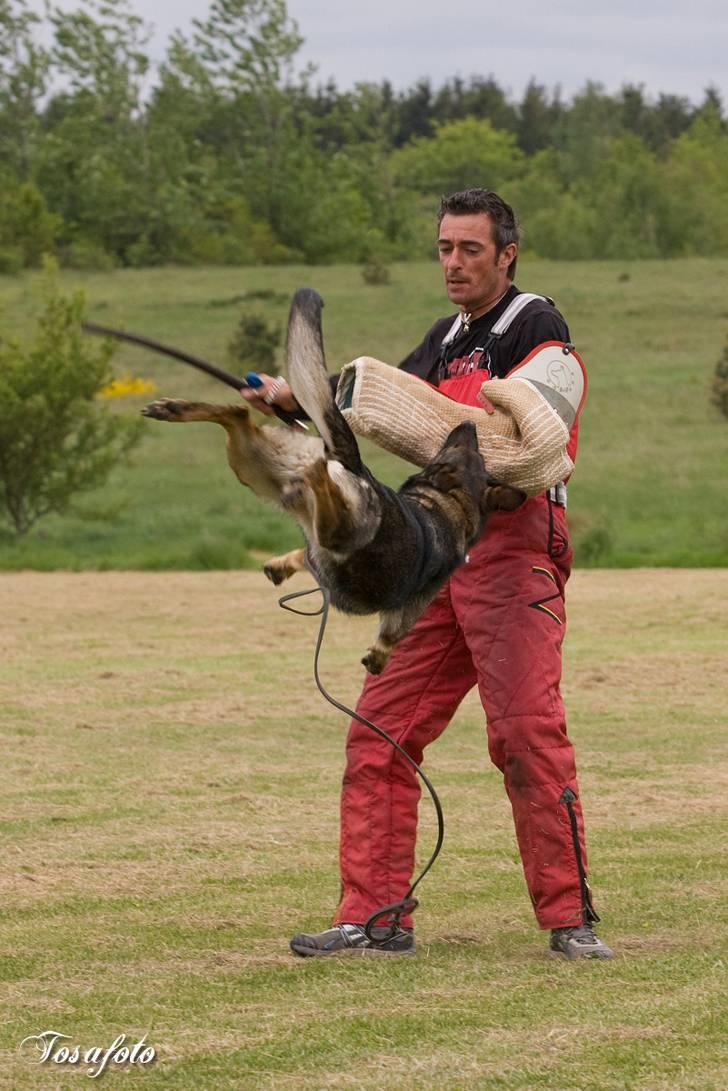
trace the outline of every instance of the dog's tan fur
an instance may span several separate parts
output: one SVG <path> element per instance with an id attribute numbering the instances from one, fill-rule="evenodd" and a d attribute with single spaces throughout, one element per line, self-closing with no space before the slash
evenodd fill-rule
<path id="1" fill-rule="evenodd" d="M 330 591 L 334 604 L 348 613 L 380 612 L 379 634 L 362 662 L 372 674 L 382 671 L 394 646 L 406 633 L 478 535 L 488 510 L 514 508 L 524 501 L 524 494 L 490 480 L 478 452 L 474 428 L 469 424 L 454 430 L 436 460 L 395 494 L 375 480 L 361 462 L 355 438 L 334 403 L 326 372 L 320 333 L 320 301 L 314 293 L 299 293 L 294 299 L 289 326 L 288 351 L 289 372 L 295 395 L 317 424 L 321 439 L 292 428 L 257 426 L 245 406 L 225 406 L 165 399 L 152 403 L 142 411 L 147 417 L 170 422 L 209 421 L 226 429 L 228 462 L 239 480 L 262 498 L 272 502 L 296 518 L 307 539 L 307 547 L 270 560 L 263 571 L 276 584 L 307 567 Z M 407 583 L 420 566 L 424 577 L 401 602 L 396 590 Z"/>

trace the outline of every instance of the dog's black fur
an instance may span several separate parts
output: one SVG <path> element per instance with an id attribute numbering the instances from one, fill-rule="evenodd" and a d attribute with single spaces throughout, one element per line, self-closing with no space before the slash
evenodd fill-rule
<path id="1" fill-rule="evenodd" d="M 307 547 L 268 562 L 264 571 L 275 584 L 306 566 L 329 591 L 332 603 L 345 613 L 359 614 L 380 613 L 380 633 L 362 661 L 372 674 L 382 671 L 395 644 L 403 637 L 481 533 L 489 510 L 512 510 L 525 501 L 525 493 L 490 479 L 478 449 L 475 428 L 469 421 L 453 429 L 435 460 L 395 491 L 378 481 L 364 464 L 354 435 L 334 400 L 325 364 L 321 331 L 322 298 L 308 288 L 295 294 L 290 311 L 287 349 L 289 376 L 294 394 L 319 429 L 322 442 L 291 429 L 256 427 L 244 407 L 223 407 L 165 400 L 146 407 L 144 415 L 165 420 L 213 420 L 227 429 L 229 462 L 241 481 L 263 496 L 276 501 L 296 518 L 306 535 Z"/>

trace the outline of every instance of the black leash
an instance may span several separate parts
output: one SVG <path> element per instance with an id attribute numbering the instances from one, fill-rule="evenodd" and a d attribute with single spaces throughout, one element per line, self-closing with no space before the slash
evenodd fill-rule
<path id="1" fill-rule="evenodd" d="M 417 886 L 431 868 L 440 852 L 444 837 L 444 819 L 441 805 L 434 787 L 425 773 L 409 754 L 390 735 L 358 713 L 339 702 L 325 690 L 319 675 L 318 662 L 329 612 L 330 596 L 325 588 L 320 587 L 285 595 L 279 601 L 280 607 L 302 616 L 322 616 L 314 654 L 314 675 L 319 691 L 332 706 L 369 728 L 395 748 L 413 768 L 428 789 L 437 815 L 438 831 L 436 846 L 426 865 L 400 901 L 378 908 L 365 922 L 364 929 L 368 939 L 375 945 L 386 943 L 396 932 L 402 915 L 412 913 L 420 903 L 413 895 Z M 147 337 L 86 321 L 81 326 L 86 332 L 129 342 L 189 364 L 237 390 L 243 389 L 250 384 L 244 379 L 237 377 L 204 359 Z M 322 594 L 322 606 L 316 611 L 299 610 L 287 604 L 293 600 L 318 592 Z M 286 423 L 306 427 L 294 415 L 273 405 L 274 413 Z M 387 918 L 388 933 L 376 940 L 371 932 L 383 918 Z"/>
<path id="2" fill-rule="evenodd" d="M 351 717 L 370 729 L 387 742 L 411 765 L 430 793 L 437 816 L 438 834 L 435 848 L 428 861 L 403 898 L 399 901 L 379 908 L 369 916 L 363 927 L 368 939 L 377 946 L 384 944 L 395 935 L 402 915 L 412 913 L 418 905 L 418 899 L 413 896 L 415 889 L 433 865 L 440 852 L 444 837 L 444 818 L 441 803 L 430 780 L 421 768 L 399 743 L 394 740 L 388 733 L 358 713 L 338 701 L 328 693 L 321 681 L 319 671 L 319 658 L 327 622 L 331 596 L 325 588 L 319 587 L 289 594 L 278 600 L 282 608 L 301 616 L 322 616 L 314 653 L 314 677 L 319 690 L 327 701 L 338 710 Z M 290 601 L 319 592 L 322 596 L 322 606 L 314 611 L 301 610 L 289 605 Z M 372 931 L 383 918 L 387 918 L 384 926 L 388 926 L 387 935 L 373 938 Z"/>

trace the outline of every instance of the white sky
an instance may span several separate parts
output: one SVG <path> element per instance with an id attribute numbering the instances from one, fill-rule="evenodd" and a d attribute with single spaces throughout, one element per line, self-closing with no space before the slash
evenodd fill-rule
<path id="1" fill-rule="evenodd" d="M 662 92 L 680 94 L 699 102 L 708 83 L 717 87 L 728 104 L 728 4 L 723 0 L 611 0 L 521 0 L 517 3 L 491 0 L 368 0 L 335 2 L 319 0 L 288 0 L 288 9 L 305 40 L 299 59 L 315 63 L 320 83 L 332 76 L 341 89 L 360 81 L 390 79 L 396 87 L 405 87 L 427 75 L 436 86 L 453 76 L 493 75 L 501 87 L 518 97 L 531 77 L 551 88 L 560 85 L 566 98 L 590 80 L 601 82 L 612 93 L 625 83 L 642 84 L 650 96 Z M 153 53 L 161 59 L 169 32 L 177 28 L 188 32 L 193 18 L 205 18 L 208 0 L 131 0 L 141 17 L 155 26 Z M 73 0 L 63 0 L 63 6 L 73 7 Z"/>

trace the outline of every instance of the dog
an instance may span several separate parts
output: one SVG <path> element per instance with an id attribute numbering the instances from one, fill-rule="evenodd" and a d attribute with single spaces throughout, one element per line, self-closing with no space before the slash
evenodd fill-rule
<path id="1" fill-rule="evenodd" d="M 363 463 L 355 436 L 335 402 L 325 360 L 321 327 L 322 298 L 311 289 L 301 289 L 293 296 L 288 323 L 287 352 L 288 375 L 295 398 L 318 428 L 320 438 L 289 428 L 254 424 L 247 406 L 225 406 L 166 399 L 153 402 L 141 411 L 146 417 L 169 422 L 211 421 L 226 430 L 228 462 L 239 480 L 261 498 L 272 502 L 294 517 L 305 534 L 306 547 L 269 560 L 263 570 L 276 586 L 297 571 L 308 569 L 328 591 L 333 605 L 346 614 L 380 614 L 378 636 L 361 661 L 369 673 L 381 674 L 396 644 L 402 639 L 480 535 L 490 510 L 514 510 L 526 500 L 526 493 L 491 479 L 478 448 L 475 427 L 468 421 L 452 429 L 437 457 L 396 491 L 379 482 Z"/>

